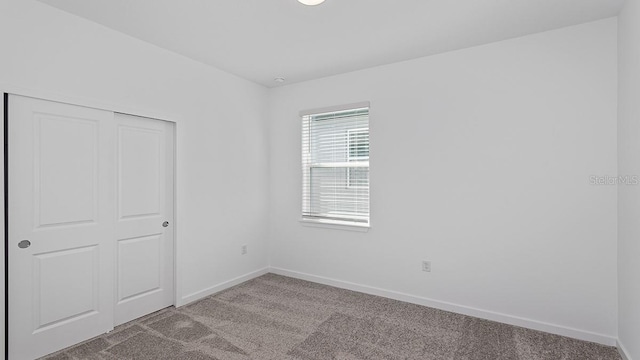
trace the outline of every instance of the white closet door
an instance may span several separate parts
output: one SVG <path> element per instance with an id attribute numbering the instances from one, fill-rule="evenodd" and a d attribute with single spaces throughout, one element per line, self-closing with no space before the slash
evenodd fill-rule
<path id="1" fill-rule="evenodd" d="M 174 304 L 174 234 L 173 230 L 174 174 L 174 127 L 172 123 L 116 113 L 116 146 L 117 150 L 116 189 L 117 210 L 116 223 L 116 294 L 115 325 L 120 324 Z"/>
<path id="2" fill-rule="evenodd" d="M 113 329 L 114 250 L 115 208 L 113 178 L 115 167 L 114 140 L 115 128 L 111 112 L 11 95 L 9 101 L 9 239 L 9 359 L 31 359 L 39 357 Z"/>

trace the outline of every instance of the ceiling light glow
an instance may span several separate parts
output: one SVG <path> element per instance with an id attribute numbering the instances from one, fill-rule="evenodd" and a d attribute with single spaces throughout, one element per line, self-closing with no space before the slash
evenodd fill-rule
<path id="1" fill-rule="evenodd" d="M 297 0 L 301 3 L 305 5 L 312 6 L 318 5 L 324 2 L 326 0 Z"/>

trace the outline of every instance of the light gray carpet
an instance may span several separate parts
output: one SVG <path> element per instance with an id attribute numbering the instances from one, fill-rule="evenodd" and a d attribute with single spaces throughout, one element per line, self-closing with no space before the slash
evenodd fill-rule
<path id="1" fill-rule="evenodd" d="M 179 309 L 169 308 L 118 327 L 114 331 L 48 357 L 47 359 L 113 359 L 160 360 L 164 359 L 223 360 L 243 360 L 247 359 L 282 360 L 436 359 L 485 360 L 510 359 L 591 360 L 620 360 L 615 348 L 603 346 L 392 300 L 271 274 L 263 276 Z"/>

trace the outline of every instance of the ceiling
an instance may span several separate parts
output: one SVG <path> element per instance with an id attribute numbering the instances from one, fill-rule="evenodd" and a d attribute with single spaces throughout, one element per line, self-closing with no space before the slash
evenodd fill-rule
<path id="1" fill-rule="evenodd" d="M 283 76 L 288 84 L 473 46 L 615 16 L 625 0 L 327 0 L 319 6 L 305 6 L 294 0 L 40 0 L 43 2 L 132 36 L 269 87 L 283 85 L 273 80 Z"/>

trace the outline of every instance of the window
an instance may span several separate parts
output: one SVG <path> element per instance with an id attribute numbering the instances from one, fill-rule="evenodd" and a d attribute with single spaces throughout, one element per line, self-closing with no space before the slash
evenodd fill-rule
<path id="1" fill-rule="evenodd" d="M 302 214 L 303 220 L 326 223 L 368 227 L 369 223 L 369 104 L 359 104 L 326 110 L 309 111 L 302 113 L 302 139 L 303 195 Z"/>

